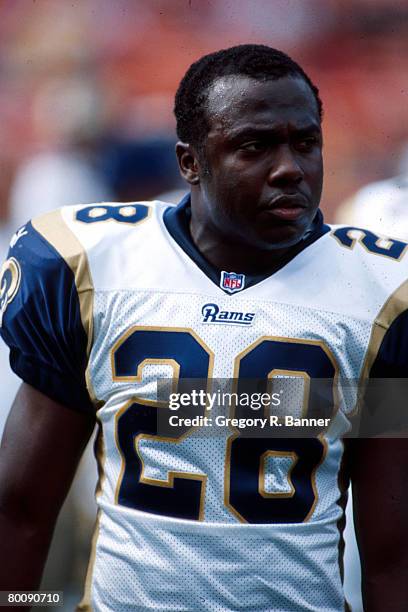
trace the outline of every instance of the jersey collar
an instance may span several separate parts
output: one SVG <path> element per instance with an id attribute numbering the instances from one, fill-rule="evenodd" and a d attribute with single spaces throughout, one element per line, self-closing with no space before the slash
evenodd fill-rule
<path id="1" fill-rule="evenodd" d="M 165 210 L 163 217 L 164 224 L 167 230 L 172 237 L 183 250 L 203 272 L 203 273 L 228 295 L 238 290 L 232 291 L 221 284 L 222 271 L 208 262 L 195 245 L 192 239 L 189 227 L 190 226 L 191 212 L 190 194 L 187 194 L 177 206 L 171 206 Z M 321 213 L 320 208 L 317 212 L 311 227 L 300 242 L 291 251 L 287 258 L 282 260 L 280 267 L 273 274 L 281 269 L 302 251 L 325 234 L 330 231 L 330 227 L 324 223 L 322 211 Z M 241 290 L 253 286 L 271 276 L 270 272 L 259 274 L 246 274 L 244 278 L 244 285 Z M 240 276 L 239 271 L 234 271 Z"/>

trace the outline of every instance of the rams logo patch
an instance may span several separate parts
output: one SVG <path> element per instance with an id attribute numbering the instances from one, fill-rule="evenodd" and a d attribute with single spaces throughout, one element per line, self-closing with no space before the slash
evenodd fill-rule
<path id="1" fill-rule="evenodd" d="M 3 316 L 8 306 L 14 298 L 19 288 L 21 280 L 21 269 L 17 260 L 13 257 L 5 261 L 0 270 L 0 326 L 1 328 Z"/>
<path id="2" fill-rule="evenodd" d="M 228 311 L 224 310 L 222 312 L 216 303 L 207 303 L 202 308 L 201 314 L 203 315 L 202 323 L 213 323 L 228 324 L 243 325 L 247 326 L 253 323 L 255 316 L 255 312 Z"/>

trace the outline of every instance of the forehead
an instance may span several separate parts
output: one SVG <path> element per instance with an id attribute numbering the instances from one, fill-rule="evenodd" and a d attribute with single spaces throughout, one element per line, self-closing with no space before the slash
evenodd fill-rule
<path id="1" fill-rule="evenodd" d="M 244 124 L 256 124 L 277 125 L 290 123 L 297 125 L 314 122 L 320 124 L 318 109 L 314 95 L 308 84 L 302 78 L 289 76 L 274 80 L 260 81 L 241 75 L 231 75 L 215 79 L 208 93 L 207 108 L 207 119 L 211 132 L 217 132 L 232 129 Z"/>

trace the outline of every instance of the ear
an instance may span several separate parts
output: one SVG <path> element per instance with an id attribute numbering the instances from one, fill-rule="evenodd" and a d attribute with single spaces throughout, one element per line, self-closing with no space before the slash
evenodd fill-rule
<path id="1" fill-rule="evenodd" d="M 199 184 L 199 164 L 197 155 L 191 145 L 180 142 L 177 142 L 175 150 L 181 175 L 189 184 L 194 185 Z"/>

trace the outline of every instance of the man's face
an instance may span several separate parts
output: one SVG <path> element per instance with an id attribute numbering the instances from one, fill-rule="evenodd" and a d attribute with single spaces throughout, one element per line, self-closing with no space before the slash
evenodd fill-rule
<path id="1" fill-rule="evenodd" d="M 316 100 L 308 85 L 302 79 L 290 77 L 260 82 L 244 76 L 230 76 L 217 79 L 209 92 L 207 116 L 209 130 L 204 149 L 207 169 L 200 168 L 197 187 L 200 191 L 200 219 L 232 242 L 239 241 L 260 249 L 275 249 L 294 245 L 302 238 L 314 218 L 321 196 L 323 171 L 321 127 Z"/>

